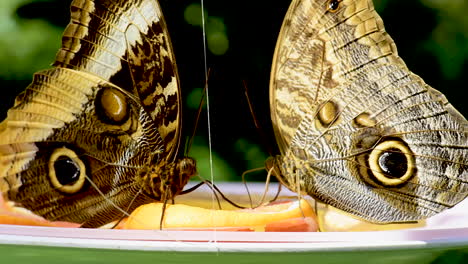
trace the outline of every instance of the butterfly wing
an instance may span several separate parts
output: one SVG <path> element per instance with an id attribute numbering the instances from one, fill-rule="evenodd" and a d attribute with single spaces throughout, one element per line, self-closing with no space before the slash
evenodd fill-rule
<path id="1" fill-rule="evenodd" d="M 71 6 L 72 18 L 63 35 L 62 46 L 56 57 L 55 68 L 37 73 L 29 86 L 17 100 L 0 127 L 1 142 L 0 147 L 0 187 L 5 198 L 50 220 L 60 220 L 76 222 L 89 227 L 102 225 L 119 217 L 117 207 L 129 211 L 148 200 L 143 194 L 134 199 L 140 191 L 139 172 L 150 162 L 170 161 L 174 159 L 178 148 L 180 128 L 180 98 L 177 71 L 167 30 L 158 3 L 152 0 L 134 1 L 74 0 Z"/>
<path id="2" fill-rule="evenodd" d="M 296 131 L 299 123 L 303 118 L 303 114 L 311 111 L 309 106 L 326 99 L 331 90 L 348 81 L 352 75 L 376 64 L 390 63 L 405 67 L 404 63 L 397 54 L 396 46 L 390 36 L 385 32 L 382 20 L 377 14 L 370 1 L 343 1 L 340 8 L 335 11 L 330 9 L 330 1 L 303 1 L 295 0 L 291 4 L 284 20 L 276 46 L 270 80 L 270 104 L 272 112 L 272 118 L 280 148 L 284 153 Z"/>
<path id="3" fill-rule="evenodd" d="M 382 20 L 375 11 L 371 0 L 354 0 L 332 1 L 305 0 L 293 1 L 284 21 L 275 52 L 270 87 L 270 105 L 273 125 L 282 156 L 278 160 L 281 172 L 280 180 L 293 190 L 309 194 L 334 206 L 374 222 L 389 222 L 410 221 L 428 217 L 454 205 L 465 198 L 468 192 L 466 163 L 467 151 L 467 120 L 452 107 L 441 93 L 430 87 L 420 78 L 409 71 L 398 54 L 393 40 L 385 31 Z"/>
<path id="4" fill-rule="evenodd" d="M 181 110 L 178 73 L 171 42 L 165 21 L 159 3 L 155 0 L 130 1 L 74 0 L 71 6 L 71 21 L 65 30 L 62 40 L 62 46 L 57 55 L 54 66 L 70 68 L 96 75 L 137 96 L 145 109 L 157 123 L 158 130 L 164 140 L 169 157 L 174 157 L 178 149 L 181 126 L 180 114 Z"/>

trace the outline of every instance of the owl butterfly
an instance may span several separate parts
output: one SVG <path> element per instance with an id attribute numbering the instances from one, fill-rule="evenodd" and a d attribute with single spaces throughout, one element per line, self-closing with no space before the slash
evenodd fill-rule
<path id="1" fill-rule="evenodd" d="M 290 189 L 299 193 L 310 195 L 326 203 L 369 221 L 379 223 L 414 221 L 429 217 L 455 205 L 466 197 L 468 191 L 467 152 L 468 122 L 446 99 L 440 92 L 430 87 L 419 77 L 411 72 L 399 56 L 392 38 L 385 32 L 383 21 L 375 11 L 371 0 L 293 0 L 284 20 L 277 44 L 272 69 L 270 87 L 270 105 L 272 122 L 281 155 L 271 160 L 268 166 L 275 166 L 278 179 Z"/>
<path id="2" fill-rule="evenodd" d="M 96 227 L 120 218 L 118 207 L 130 212 L 138 206 L 151 200 L 169 200 L 182 191 L 189 178 L 196 173 L 195 162 L 192 158 L 179 158 L 178 153 L 181 130 L 181 99 L 177 69 L 169 36 L 159 3 L 155 0 L 126 1 L 122 0 L 74 0 L 71 5 L 71 21 L 64 31 L 61 48 L 58 53 L 53 68 L 36 73 L 31 84 L 16 99 L 15 103 L 0 126 L 0 189 L 4 198 L 49 220 L 57 220 L 81 223 L 83 227 Z"/>

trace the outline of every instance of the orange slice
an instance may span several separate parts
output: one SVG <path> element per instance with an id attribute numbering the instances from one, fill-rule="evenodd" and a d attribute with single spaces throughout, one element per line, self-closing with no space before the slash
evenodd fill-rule
<path id="1" fill-rule="evenodd" d="M 32 212 L 25 209 L 12 206 L 9 202 L 5 202 L 0 192 L 0 224 L 21 225 L 37 226 L 56 227 L 78 227 L 81 225 L 79 224 L 67 222 L 55 222 L 49 221 L 43 218 L 32 213 Z"/>
<path id="2" fill-rule="evenodd" d="M 350 214 L 340 210 L 331 206 L 324 205 L 320 205 L 318 211 L 319 211 L 318 215 L 320 226 L 321 231 L 326 232 L 344 232 L 355 231 L 353 232 L 372 231 L 395 230 L 401 229 L 418 228 L 424 227 L 426 224 L 426 220 L 421 220 L 417 222 L 411 223 L 380 224 L 368 222 Z"/>
<path id="3" fill-rule="evenodd" d="M 307 201 L 303 200 L 297 201 L 298 200 L 272 204 L 254 209 L 232 210 L 215 210 L 181 204 L 167 205 L 162 224 L 162 229 L 203 230 L 214 230 L 212 229 L 235 231 L 244 231 L 248 230 L 257 231 L 316 231 L 318 227 L 315 213 Z M 139 207 L 133 212 L 124 224 L 124 229 L 160 229 L 161 216 L 163 203 L 150 203 Z"/>

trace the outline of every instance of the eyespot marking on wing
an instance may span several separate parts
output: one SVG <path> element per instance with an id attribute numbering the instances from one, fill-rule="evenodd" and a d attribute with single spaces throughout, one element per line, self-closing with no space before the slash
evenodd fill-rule
<path id="1" fill-rule="evenodd" d="M 49 178 L 51 183 L 53 187 L 60 191 L 64 193 L 71 194 L 75 193 L 81 190 L 84 185 L 86 177 L 86 168 L 83 162 L 77 155 L 73 150 L 64 147 L 62 148 L 58 148 L 54 150 L 49 159 L 48 169 L 49 171 Z"/>

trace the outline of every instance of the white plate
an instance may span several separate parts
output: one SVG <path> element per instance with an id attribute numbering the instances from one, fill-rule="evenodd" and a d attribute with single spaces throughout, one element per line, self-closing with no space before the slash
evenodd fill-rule
<path id="1" fill-rule="evenodd" d="M 58 228 L 0 225 L 0 263 L 118 263 L 180 263 L 185 260 L 195 263 L 303 263 L 425 263 L 430 263 L 438 258 L 468 258 L 468 199 L 453 208 L 427 220 L 427 226 L 423 228 L 402 230 L 365 232 L 332 232 L 310 233 L 276 232 L 272 233 L 260 232 L 233 232 L 121 230 Z M 220 188 L 229 195 L 243 190 L 243 186 L 238 184 L 221 184 Z M 250 187 L 253 193 L 261 193 L 264 185 L 254 184 Z M 207 193 L 206 188 L 198 193 Z"/>

